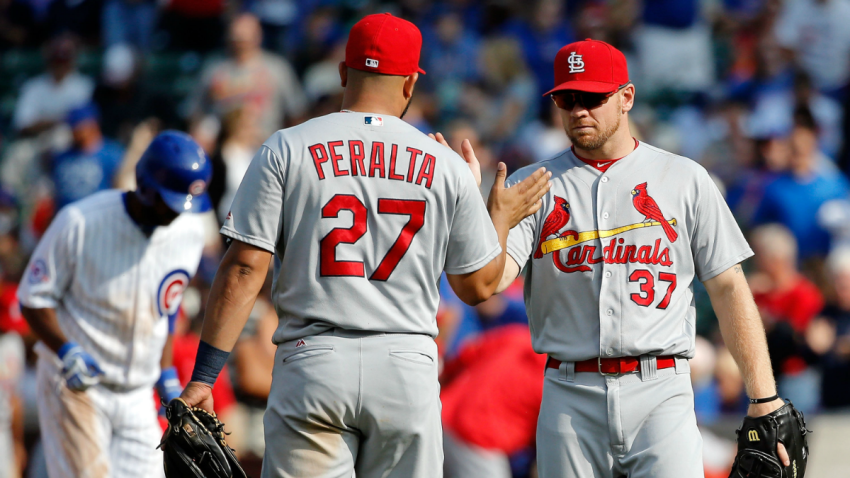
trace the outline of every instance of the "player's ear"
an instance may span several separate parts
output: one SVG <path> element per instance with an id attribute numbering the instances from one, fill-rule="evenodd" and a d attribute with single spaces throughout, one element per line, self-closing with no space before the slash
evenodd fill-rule
<path id="1" fill-rule="evenodd" d="M 345 61 L 341 61 L 338 66 L 341 83 L 341 87 L 345 88 L 347 85 L 347 67 L 345 63 Z"/>
<path id="2" fill-rule="evenodd" d="M 403 89 L 403 93 L 405 100 L 409 100 L 412 96 L 415 84 L 418 80 L 419 74 L 418 72 L 414 72 L 413 74 L 406 77 L 404 82 Z"/>
<path id="3" fill-rule="evenodd" d="M 622 113 L 626 113 L 630 111 L 634 106 L 635 94 L 635 88 L 633 84 L 630 84 L 624 88 L 622 92 Z"/>

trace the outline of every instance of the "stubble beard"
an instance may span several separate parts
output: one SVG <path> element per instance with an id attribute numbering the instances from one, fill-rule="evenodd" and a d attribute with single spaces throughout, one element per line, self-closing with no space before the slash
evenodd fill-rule
<path id="1" fill-rule="evenodd" d="M 617 117 L 615 121 L 604 130 L 598 133 L 592 132 L 588 132 L 578 135 L 571 134 L 570 130 L 567 128 L 567 135 L 573 145 L 583 150 L 590 151 L 598 149 L 605 145 L 610 138 L 619 130 L 621 112 Z M 621 110 L 618 102 L 618 110 Z"/>

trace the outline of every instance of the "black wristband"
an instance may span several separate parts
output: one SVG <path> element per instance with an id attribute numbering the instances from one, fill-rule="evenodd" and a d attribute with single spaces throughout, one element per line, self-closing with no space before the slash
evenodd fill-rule
<path id="1" fill-rule="evenodd" d="M 755 399 L 750 398 L 749 401 L 750 404 L 759 404 L 771 402 L 781 397 L 777 394 L 771 397 Z"/>
<path id="2" fill-rule="evenodd" d="M 191 381 L 204 383 L 212 387 L 225 364 L 230 354 L 230 353 L 219 349 L 210 345 L 202 340 L 199 344 L 196 359 Z"/>

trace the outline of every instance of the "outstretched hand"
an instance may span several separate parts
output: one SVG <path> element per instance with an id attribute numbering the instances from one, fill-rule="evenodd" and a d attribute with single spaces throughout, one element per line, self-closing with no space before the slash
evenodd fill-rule
<path id="1" fill-rule="evenodd" d="M 504 187 L 507 175 L 507 166 L 499 161 L 496 177 L 487 202 L 487 208 L 495 225 L 502 220 L 510 230 L 526 217 L 536 212 L 542 206 L 542 197 L 546 195 L 551 187 L 550 179 L 552 174 L 542 167 L 520 182 L 508 188 Z"/>
<path id="2" fill-rule="evenodd" d="M 501 222 L 511 228 L 515 226 L 523 219 L 529 215 L 534 214 L 542 205 L 541 199 L 549 190 L 551 186 L 549 179 L 552 173 L 547 173 L 545 168 L 540 168 L 524 180 L 509 188 L 504 187 L 507 176 L 507 169 L 505 163 L 499 162 L 497 168 L 497 174 L 488 199 L 487 206 L 494 224 Z M 480 188 L 481 182 L 481 173 L 480 164 L 468 139 L 464 139 L 461 145 L 461 155 L 468 165 Z M 438 132 L 434 134 L 429 134 L 430 138 L 448 147 L 450 147 L 443 134 Z"/>
<path id="3" fill-rule="evenodd" d="M 482 179 L 480 164 L 474 152 L 472 145 L 468 139 L 464 139 L 461 145 L 461 156 L 467 163 L 476 180 L 476 184 L 480 187 Z M 428 136 L 432 139 L 447 147 L 451 148 L 442 133 L 438 132 L 434 134 L 429 133 Z"/>

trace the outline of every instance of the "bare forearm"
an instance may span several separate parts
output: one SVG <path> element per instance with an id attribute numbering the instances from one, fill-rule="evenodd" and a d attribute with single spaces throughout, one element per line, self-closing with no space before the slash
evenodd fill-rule
<path id="1" fill-rule="evenodd" d="M 491 261 L 485 268 L 487 275 L 483 280 L 482 289 L 484 293 L 484 300 L 495 294 L 504 272 L 507 260 L 507 238 L 510 230 L 510 226 L 497 218 L 493 218 L 494 226 L 496 230 L 501 250 L 498 256 Z"/>
<path id="2" fill-rule="evenodd" d="M 232 350 L 248 318 L 266 277 L 271 254 L 248 245 L 234 242 L 228 250 L 223 259 L 210 290 L 201 338 L 209 345 L 228 352 Z"/>
<path id="3" fill-rule="evenodd" d="M 512 256 L 508 255 L 507 254 L 503 274 L 497 287 L 495 293 L 500 293 L 507 289 L 517 278 L 521 270 L 519 266 Z"/>
<path id="4" fill-rule="evenodd" d="M 62 346 L 67 342 L 67 338 L 59 326 L 55 309 L 51 308 L 46 308 L 36 309 L 23 306 L 21 308 L 22 314 L 32 330 L 39 339 L 52 350 L 57 353 Z"/>
<path id="5" fill-rule="evenodd" d="M 19 471 L 23 470 L 26 464 L 26 458 L 27 454 L 24 444 L 24 409 L 23 404 L 18 396 L 13 393 L 11 397 L 12 423 L 11 425 L 15 456 L 17 464 L 17 468 Z"/>
<path id="6" fill-rule="evenodd" d="M 706 282 L 714 310 L 718 318 L 722 335 L 728 349 L 736 361 L 743 377 L 747 393 L 750 398 L 764 398 L 777 394 L 768 352 L 764 328 L 757 308 L 740 266 L 738 265 L 722 274 L 729 274 L 716 283 Z"/>
<path id="7" fill-rule="evenodd" d="M 173 334 L 169 334 L 166 341 L 162 354 L 160 362 L 161 369 L 165 369 L 172 366 L 173 362 Z"/>
<path id="8" fill-rule="evenodd" d="M 257 271 L 247 270 L 236 264 L 232 264 L 227 267 L 223 263 L 211 287 L 201 337 L 204 341 L 216 348 L 226 351 L 231 351 L 247 321 L 265 277 L 265 271 L 262 278 L 258 277 Z"/>
<path id="9" fill-rule="evenodd" d="M 450 285 L 461 300 L 469 305 L 475 305 L 486 300 L 495 293 L 502 277 L 506 261 L 506 244 L 509 227 L 497 224 L 499 220 L 494 220 L 494 225 L 496 229 L 501 250 L 499 254 L 480 270 L 471 273 L 458 275 L 447 275 Z"/>

